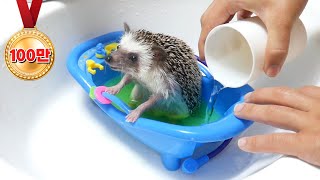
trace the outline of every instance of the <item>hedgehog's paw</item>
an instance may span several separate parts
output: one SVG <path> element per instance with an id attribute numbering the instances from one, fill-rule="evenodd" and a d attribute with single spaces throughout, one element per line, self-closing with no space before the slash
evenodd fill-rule
<path id="1" fill-rule="evenodd" d="M 126 121 L 129 122 L 133 123 L 139 118 L 142 113 L 142 112 L 141 110 L 137 108 L 137 109 L 132 110 L 126 117 Z"/>
<path id="2" fill-rule="evenodd" d="M 106 92 L 110 94 L 114 95 L 119 93 L 121 89 L 121 86 L 117 85 L 110 87 L 106 87 L 105 93 Z"/>

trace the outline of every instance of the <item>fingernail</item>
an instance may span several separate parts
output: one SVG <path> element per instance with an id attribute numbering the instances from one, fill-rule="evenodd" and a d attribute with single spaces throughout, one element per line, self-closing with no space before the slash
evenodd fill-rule
<path id="1" fill-rule="evenodd" d="M 270 66 L 267 70 L 267 75 L 270 77 L 274 77 L 280 72 L 281 68 L 279 65 L 274 65 Z"/>
<path id="2" fill-rule="evenodd" d="M 244 106 L 244 104 L 237 104 L 234 109 L 235 114 L 236 113 L 241 112 Z"/>
<path id="3" fill-rule="evenodd" d="M 241 148 L 245 147 L 247 143 L 247 142 L 246 138 L 242 138 L 238 140 L 238 146 Z"/>
<path id="4" fill-rule="evenodd" d="M 245 102 L 249 102 L 250 101 L 250 97 L 252 93 L 253 92 L 248 92 L 250 93 L 247 93 L 244 97 Z"/>

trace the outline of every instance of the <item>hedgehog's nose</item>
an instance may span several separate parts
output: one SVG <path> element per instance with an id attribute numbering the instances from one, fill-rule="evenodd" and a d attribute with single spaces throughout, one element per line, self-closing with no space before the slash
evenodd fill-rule
<path id="1" fill-rule="evenodd" d="M 109 56 L 107 56 L 106 60 L 109 64 L 111 62 L 113 58 L 112 57 L 110 54 Z"/>

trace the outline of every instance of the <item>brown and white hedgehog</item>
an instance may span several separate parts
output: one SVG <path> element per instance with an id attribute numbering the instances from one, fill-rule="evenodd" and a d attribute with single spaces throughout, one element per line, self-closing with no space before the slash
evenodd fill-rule
<path id="1" fill-rule="evenodd" d="M 125 119 L 129 122 L 135 122 L 141 115 L 144 111 L 152 107 L 160 108 L 170 114 L 182 114 L 189 116 L 200 103 L 201 79 L 201 73 L 192 49 L 183 41 L 174 37 L 158 33 L 153 33 L 146 30 L 131 31 L 128 25 L 124 23 L 125 32 L 120 41 L 118 48 L 107 57 L 106 62 L 111 69 L 122 72 L 124 76 L 118 84 L 112 87 L 107 88 L 106 92 L 112 94 L 116 94 L 127 84 L 133 80 L 135 82 L 135 86 L 131 94 L 132 101 L 144 102 L 129 113 Z"/>

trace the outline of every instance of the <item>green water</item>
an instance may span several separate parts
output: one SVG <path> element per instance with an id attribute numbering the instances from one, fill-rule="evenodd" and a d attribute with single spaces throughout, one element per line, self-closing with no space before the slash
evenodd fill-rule
<path id="1" fill-rule="evenodd" d="M 151 109 L 145 112 L 142 116 L 142 117 L 155 120 L 172 124 L 187 126 L 197 126 L 216 121 L 222 117 L 218 114 L 214 112 L 208 120 L 206 118 L 206 103 L 202 102 L 199 108 L 195 110 L 193 114 L 188 117 L 179 116 L 181 117 L 179 118 L 178 116 L 172 117 L 171 117 L 164 111 L 159 110 Z M 128 105 L 128 106 L 133 107 L 133 106 L 130 102 L 130 95 L 133 88 L 134 87 L 134 83 L 129 83 L 131 84 L 126 85 L 116 96 Z M 109 87 L 112 86 L 116 85 L 121 79 L 121 77 L 117 77 L 115 78 L 110 80 L 105 83 L 105 86 Z M 120 108 L 113 104 L 117 109 L 121 110 Z"/>

